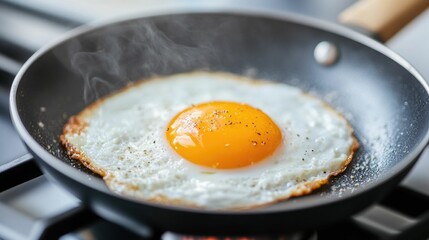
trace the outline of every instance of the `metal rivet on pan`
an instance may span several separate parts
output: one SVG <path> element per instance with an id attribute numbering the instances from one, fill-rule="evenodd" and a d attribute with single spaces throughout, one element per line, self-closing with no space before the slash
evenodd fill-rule
<path id="1" fill-rule="evenodd" d="M 327 41 L 321 41 L 315 48 L 314 53 L 314 57 L 317 62 L 322 65 L 327 66 L 332 65 L 338 59 L 339 55 L 339 51 L 337 47 L 332 43 Z"/>

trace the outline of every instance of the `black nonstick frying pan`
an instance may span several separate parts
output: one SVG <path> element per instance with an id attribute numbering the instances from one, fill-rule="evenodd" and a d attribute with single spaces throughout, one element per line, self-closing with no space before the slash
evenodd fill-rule
<path id="1" fill-rule="evenodd" d="M 429 139 L 429 103 L 428 86 L 419 74 L 404 60 L 381 44 L 364 36 L 342 27 L 312 19 L 280 13 L 237 10 L 211 10 L 210 9 L 151 14 L 136 18 L 80 28 L 39 51 L 27 61 L 15 79 L 11 92 L 11 114 L 19 133 L 46 175 L 69 190 L 98 214 L 141 233 L 148 225 L 151 229 L 193 234 L 251 234 L 301 231 L 337 221 L 358 211 L 381 198 L 399 182 L 411 168 Z M 299 87 L 324 99 L 347 117 L 354 129 L 361 146 L 352 163 L 345 172 L 311 195 L 292 199 L 262 208 L 243 211 L 210 211 L 163 205 L 139 201 L 110 192 L 101 179 L 68 157 L 58 140 L 67 118 L 81 110 L 91 102 L 124 86 L 130 82 L 154 75 L 165 75 L 202 69 L 212 71 L 222 71 L 282 82 Z"/>

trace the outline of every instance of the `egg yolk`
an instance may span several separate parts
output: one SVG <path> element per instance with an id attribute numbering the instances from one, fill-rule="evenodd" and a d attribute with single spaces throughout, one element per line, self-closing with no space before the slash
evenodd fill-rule
<path id="1" fill-rule="evenodd" d="M 175 151 L 184 158 L 196 164 L 207 167 L 221 169 L 230 169 L 243 167 L 251 165 L 269 157 L 281 143 L 282 137 L 280 129 L 270 117 L 260 110 L 249 105 L 239 103 L 223 101 L 215 101 L 191 106 L 178 114 L 172 119 L 167 128 L 166 135 L 168 142 Z"/>

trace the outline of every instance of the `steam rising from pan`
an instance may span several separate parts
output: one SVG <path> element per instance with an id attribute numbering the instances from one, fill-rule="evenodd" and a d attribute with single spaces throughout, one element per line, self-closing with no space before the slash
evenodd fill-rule
<path id="1" fill-rule="evenodd" d="M 104 37 L 97 37 L 98 33 L 94 33 L 82 39 L 75 39 L 69 43 L 67 57 L 62 60 L 72 71 L 80 75 L 84 82 L 84 102 L 89 103 L 112 91 L 121 87 L 132 81 L 153 75 L 159 75 L 168 74 L 179 71 L 188 71 L 196 69 L 207 69 L 216 65 L 217 59 L 212 43 L 215 36 L 213 29 L 199 29 L 184 23 L 187 21 L 162 22 L 156 24 L 152 21 L 147 20 L 126 28 L 106 28 L 101 33 Z M 177 34 L 168 36 L 160 27 L 169 31 L 172 27 Z M 215 23 L 215 29 L 220 27 L 229 25 L 225 23 Z"/>

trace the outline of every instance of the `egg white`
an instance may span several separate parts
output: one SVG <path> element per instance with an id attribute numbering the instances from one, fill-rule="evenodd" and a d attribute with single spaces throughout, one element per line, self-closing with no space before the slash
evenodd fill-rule
<path id="1" fill-rule="evenodd" d="M 143 82 L 97 102 L 87 108 L 66 125 L 61 139 L 72 157 L 78 159 L 103 176 L 109 188 L 117 193 L 150 201 L 211 209 L 238 209 L 258 206 L 295 196 L 306 194 L 326 183 L 329 177 L 337 174 L 345 169 L 357 147 L 351 128 L 345 119 L 322 101 L 305 93 L 299 89 L 285 84 L 265 81 L 256 81 L 230 74 L 221 73 L 195 72 L 186 74 L 179 74 Z M 191 105 L 215 100 L 245 103 L 260 109 L 273 119 L 282 131 L 283 142 L 274 155 L 255 165 L 238 169 L 220 170 L 198 166 L 182 158 L 171 149 L 165 137 L 165 131 L 170 120 L 178 113 Z M 76 118 L 79 126 L 76 131 Z"/>

